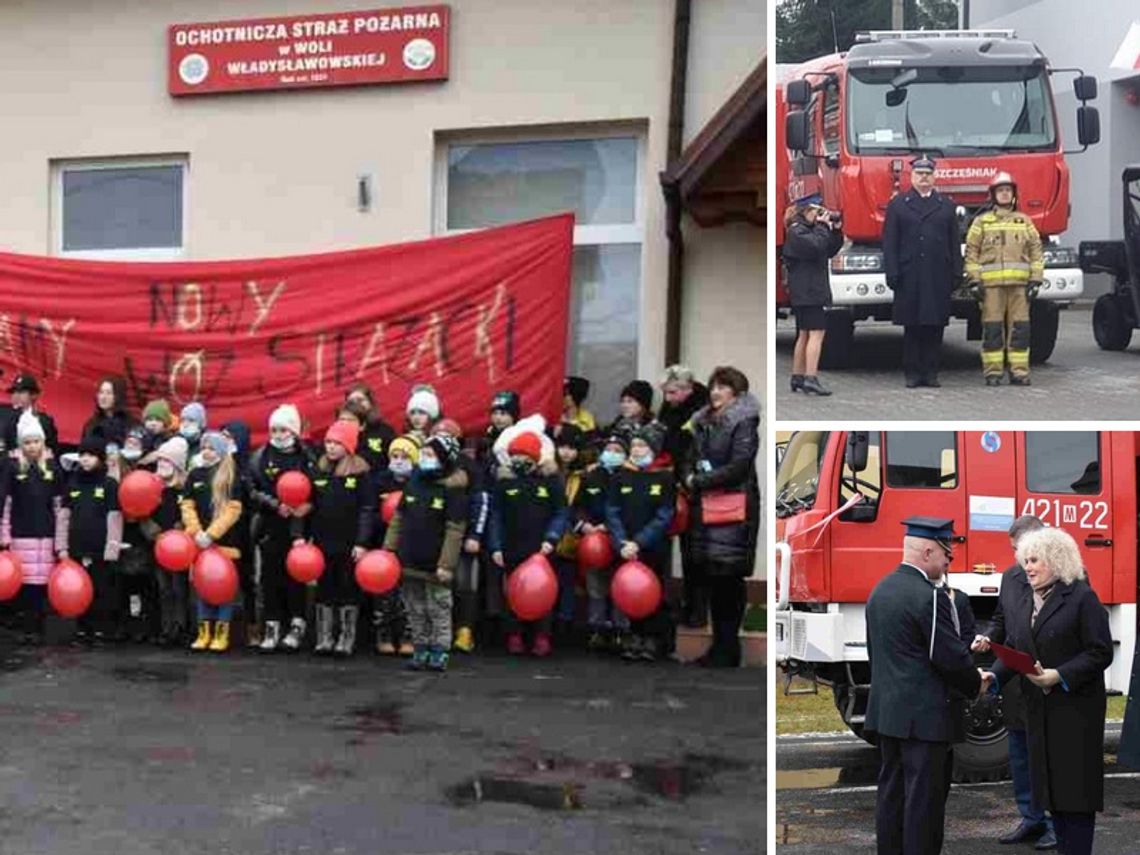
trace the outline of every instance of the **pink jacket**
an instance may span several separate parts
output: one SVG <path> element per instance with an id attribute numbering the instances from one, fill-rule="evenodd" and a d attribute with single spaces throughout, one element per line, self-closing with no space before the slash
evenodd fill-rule
<path id="1" fill-rule="evenodd" d="M 9 545 L 22 562 L 24 584 L 37 585 L 47 585 L 48 577 L 56 562 L 55 555 L 58 550 L 66 550 L 68 535 L 67 516 L 62 513 L 57 499 L 55 517 L 55 538 L 11 538 L 11 497 L 5 500 L 2 518 L 0 518 L 0 544 Z"/>

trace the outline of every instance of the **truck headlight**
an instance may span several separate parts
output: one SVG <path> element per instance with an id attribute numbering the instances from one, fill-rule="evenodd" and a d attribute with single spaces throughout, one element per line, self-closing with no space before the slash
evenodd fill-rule
<path id="1" fill-rule="evenodd" d="M 1078 259 L 1076 249 L 1069 247 L 1046 246 L 1043 250 L 1043 259 L 1045 267 L 1076 267 L 1078 263 Z"/>
<path id="2" fill-rule="evenodd" d="M 831 260 L 831 268 L 833 272 L 840 273 L 861 272 L 872 273 L 883 272 L 883 257 L 881 251 L 865 251 L 841 252 Z"/>

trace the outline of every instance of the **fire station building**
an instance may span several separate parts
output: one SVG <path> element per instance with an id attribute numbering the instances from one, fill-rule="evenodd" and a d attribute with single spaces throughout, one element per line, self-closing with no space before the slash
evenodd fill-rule
<path id="1" fill-rule="evenodd" d="M 14 252 L 90 258 L 199 260 L 303 254 L 422 239 L 570 210 L 577 215 L 568 371 L 593 379 L 589 406 L 601 420 L 614 416 L 620 386 L 638 376 L 655 382 L 668 361 L 683 360 L 703 376 L 720 363 L 745 370 L 762 396 L 764 375 L 766 3 L 761 0 L 649 0 L 534 3 L 517 0 L 454 0 L 446 5 L 383 8 L 376 0 L 157 0 L 145 3 L 50 1 L 0 6 L 0 49 L 8 81 L 0 95 L 5 131 L 0 140 L 0 246 Z"/>

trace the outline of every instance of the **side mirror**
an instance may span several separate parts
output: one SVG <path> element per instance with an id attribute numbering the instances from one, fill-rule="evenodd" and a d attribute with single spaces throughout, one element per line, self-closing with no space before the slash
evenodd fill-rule
<path id="1" fill-rule="evenodd" d="M 1080 75 L 1074 79 L 1074 93 L 1076 98 L 1083 102 L 1096 99 L 1098 95 L 1098 82 L 1096 76 L 1084 75 Z"/>
<path id="2" fill-rule="evenodd" d="M 1077 131 L 1078 141 L 1081 146 L 1089 146 L 1098 143 L 1100 139 L 1100 128 L 1099 113 L 1096 107 L 1080 106 L 1077 110 Z"/>
<path id="3" fill-rule="evenodd" d="M 808 146 L 809 128 L 809 117 L 806 111 L 800 110 L 788 113 L 785 122 L 785 130 L 786 144 L 789 150 L 797 152 L 805 152 Z"/>
<path id="4" fill-rule="evenodd" d="M 787 441 L 775 443 L 775 456 L 776 468 L 778 470 L 786 454 L 788 443 Z"/>
<path id="5" fill-rule="evenodd" d="M 785 93 L 785 99 L 788 104 L 794 106 L 804 106 L 809 103 L 811 96 L 811 87 L 809 82 L 803 78 L 786 82 Z"/>
<path id="6" fill-rule="evenodd" d="M 868 431 L 852 431 L 848 433 L 845 454 L 845 463 L 852 472 L 857 474 L 867 469 L 870 440 Z"/>

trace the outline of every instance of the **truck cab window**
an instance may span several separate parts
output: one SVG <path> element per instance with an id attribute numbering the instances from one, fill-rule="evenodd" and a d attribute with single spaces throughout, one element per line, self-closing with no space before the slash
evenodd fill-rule
<path id="1" fill-rule="evenodd" d="M 787 516 L 813 506 L 817 495 L 822 457 L 826 449 L 829 432 L 801 431 L 793 435 L 781 460 L 776 477 L 776 516 Z"/>
<path id="2" fill-rule="evenodd" d="M 917 431 L 913 432 L 889 432 L 886 436 L 886 474 L 888 486 L 898 488 L 955 489 L 958 485 L 956 442 L 956 433 L 949 431 Z"/>
<path id="3" fill-rule="evenodd" d="M 1100 494 L 1101 490 L 1101 475 L 1099 455 L 1099 433 L 1090 431 L 1082 432 L 1050 432 L 1027 432 L 1025 437 L 1026 451 L 1026 486 L 1030 492 L 1090 495 Z"/>

